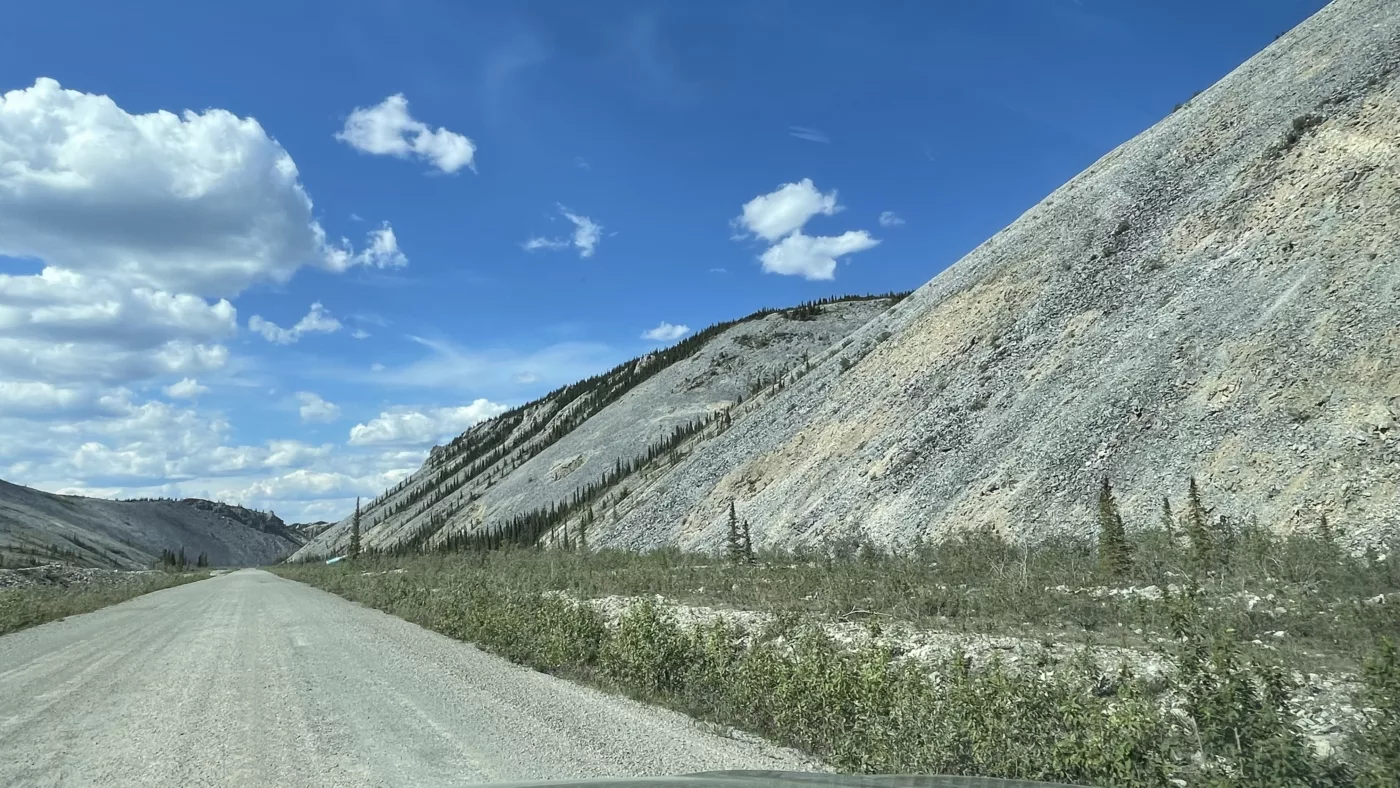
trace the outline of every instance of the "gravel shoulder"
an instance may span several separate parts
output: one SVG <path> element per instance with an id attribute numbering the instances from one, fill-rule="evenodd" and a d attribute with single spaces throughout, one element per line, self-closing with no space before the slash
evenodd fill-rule
<path id="1" fill-rule="evenodd" d="M 259 570 L 242 570 L 0 638 L 0 784 L 60 786 L 206 785 L 211 786 L 444 786 L 515 780 L 663 775 L 722 769 L 808 770 L 813 765 L 791 751 L 706 733 L 691 719 L 521 668 L 418 626 Z"/>

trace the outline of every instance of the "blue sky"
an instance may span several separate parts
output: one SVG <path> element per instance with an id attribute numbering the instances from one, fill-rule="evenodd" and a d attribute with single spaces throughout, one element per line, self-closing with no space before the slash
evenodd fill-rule
<path id="1" fill-rule="evenodd" d="M 0 383 L 0 477 L 46 489 L 107 495 L 202 495 L 273 508 L 290 519 L 337 516 L 418 465 L 427 447 L 482 417 L 661 344 L 642 335 L 664 323 L 694 329 L 758 309 L 836 294 L 911 289 L 922 284 L 1107 151 L 1149 126 L 1321 6 L 1318 0 L 1151 3 L 1061 0 L 845 2 L 253 2 L 235 4 L 50 2 L 9 8 L 0 43 Z"/>

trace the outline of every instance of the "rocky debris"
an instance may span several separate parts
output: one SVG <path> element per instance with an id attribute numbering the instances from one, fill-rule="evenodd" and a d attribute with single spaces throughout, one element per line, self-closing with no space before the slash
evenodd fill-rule
<path id="1" fill-rule="evenodd" d="M 214 514 L 230 522 L 247 526 L 263 532 L 284 535 L 289 533 L 288 525 L 273 513 L 248 509 L 243 506 L 195 498 L 186 498 L 179 501 L 183 505 Z"/>
<path id="2" fill-rule="evenodd" d="M 36 566 L 0 570 L 0 588 L 5 590 L 45 586 L 70 587 L 88 585 L 119 583 L 154 574 L 157 570 L 146 570 L 126 571 L 80 567 L 58 563 L 50 563 Z"/>

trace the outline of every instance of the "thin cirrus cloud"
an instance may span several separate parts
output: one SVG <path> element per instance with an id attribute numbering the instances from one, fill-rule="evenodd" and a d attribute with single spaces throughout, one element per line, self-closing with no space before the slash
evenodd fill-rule
<path id="1" fill-rule="evenodd" d="M 900 226 L 905 224 L 905 220 L 892 211 L 883 211 L 878 218 L 878 223 L 883 227 L 893 227 Z"/>
<path id="2" fill-rule="evenodd" d="M 592 257 L 600 241 L 603 227 L 588 217 L 573 212 L 561 204 L 556 206 L 561 215 L 575 226 L 573 232 L 568 237 L 554 237 L 534 236 L 522 243 L 522 249 L 530 252 L 543 250 L 552 251 L 573 247 L 579 250 L 579 256 L 585 258 Z"/>
<path id="3" fill-rule="evenodd" d="M 794 125 L 789 127 L 789 135 L 796 138 L 822 144 L 829 144 L 831 141 L 829 136 L 824 132 L 814 128 Z"/>
<path id="4" fill-rule="evenodd" d="M 673 324 L 663 321 L 657 326 L 642 333 L 641 338 L 652 341 L 664 342 L 676 340 L 690 332 L 688 326 L 681 324 Z"/>
<path id="5" fill-rule="evenodd" d="M 837 201 L 837 191 L 821 192 L 810 179 L 784 184 L 772 192 L 755 197 L 743 205 L 740 215 L 730 222 L 740 232 L 736 241 L 752 235 L 770 244 L 759 257 L 763 272 L 781 275 L 800 276 L 809 280 L 832 280 L 839 260 L 844 256 L 873 248 L 880 242 L 864 230 L 847 231 L 838 236 L 809 236 L 801 231 L 807 222 L 818 215 L 833 216 L 844 209 Z"/>
<path id="6" fill-rule="evenodd" d="M 402 159 L 414 158 L 429 163 L 440 172 L 450 174 L 465 168 L 475 170 L 476 145 L 469 137 L 440 127 L 435 129 L 411 116 L 405 96 L 401 93 L 390 96 L 373 107 L 356 107 L 347 118 L 343 128 L 334 137 L 365 154 L 390 156 Z"/>
<path id="7" fill-rule="evenodd" d="M 302 336 L 312 333 L 334 333 L 344 327 L 317 301 L 312 304 L 308 313 L 290 328 L 283 328 L 257 315 L 253 315 L 248 322 L 249 329 L 261 335 L 269 342 L 281 345 L 295 344 Z"/>

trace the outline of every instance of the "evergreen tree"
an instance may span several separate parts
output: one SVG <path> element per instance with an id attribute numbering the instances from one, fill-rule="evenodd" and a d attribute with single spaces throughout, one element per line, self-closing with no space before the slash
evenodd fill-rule
<path id="1" fill-rule="evenodd" d="M 749 522 L 746 518 L 742 523 L 741 540 L 741 546 L 743 558 L 746 563 L 755 564 L 755 556 L 752 544 L 751 531 Z"/>
<path id="2" fill-rule="evenodd" d="M 1174 543 L 1176 536 L 1174 517 L 1167 495 L 1162 497 L 1162 524 L 1166 537 L 1169 542 Z"/>
<path id="3" fill-rule="evenodd" d="M 740 527 L 734 503 L 731 499 L 728 516 L 727 553 L 729 560 L 738 564 L 743 558 L 743 552 Z"/>
<path id="4" fill-rule="evenodd" d="M 593 521 L 594 515 L 593 508 L 589 506 L 581 517 L 578 528 L 578 545 L 580 552 L 587 551 L 587 530 Z"/>
<path id="5" fill-rule="evenodd" d="M 356 507 L 353 515 L 350 542 L 347 556 L 351 559 L 355 559 L 359 557 L 361 552 L 361 541 L 360 522 L 361 518 L 360 499 L 357 497 Z"/>
<path id="6" fill-rule="evenodd" d="M 1318 529 L 1319 537 L 1324 543 L 1330 547 L 1335 545 L 1335 534 L 1325 513 L 1321 515 Z"/>
<path id="7" fill-rule="evenodd" d="M 176 559 L 176 566 L 182 570 L 187 566 L 187 562 L 183 546 L 181 546 Z"/>
<path id="8" fill-rule="evenodd" d="M 1100 572 L 1107 579 L 1117 580 L 1123 578 L 1131 568 L 1131 552 L 1126 536 L 1125 528 L 1114 497 L 1110 482 L 1105 475 L 1102 481 L 1099 497 L 1099 526 L 1098 555 Z"/>
<path id="9" fill-rule="evenodd" d="M 1209 513 L 1202 502 L 1198 485 L 1194 477 L 1189 480 L 1186 520 L 1186 529 L 1191 548 L 1194 565 L 1198 572 L 1205 572 L 1211 567 L 1214 557 L 1214 546 L 1209 527 Z"/>

